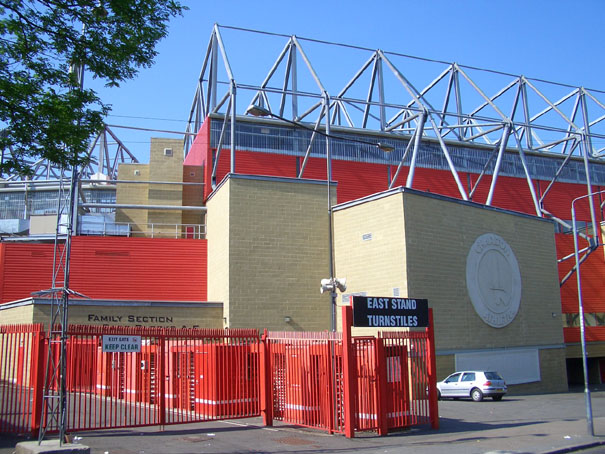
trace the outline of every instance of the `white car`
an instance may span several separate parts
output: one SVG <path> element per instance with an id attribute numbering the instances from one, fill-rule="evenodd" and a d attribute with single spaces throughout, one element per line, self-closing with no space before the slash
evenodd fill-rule
<path id="1" fill-rule="evenodd" d="M 469 397 L 478 402 L 482 401 L 484 397 L 491 397 L 496 401 L 501 400 L 508 390 L 505 382 L 498 372 L 490 371 L 460 371 L 450 375 L 444 380 L 437 383 L 438 395 L 439 398 L 460 398 Z"/>

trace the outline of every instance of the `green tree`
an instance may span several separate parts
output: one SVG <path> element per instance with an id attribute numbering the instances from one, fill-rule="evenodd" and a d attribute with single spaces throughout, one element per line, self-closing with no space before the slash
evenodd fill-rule
<path id="1" fill-rule="evenodd" d="M 118 86 L 120 82 L 133 78 L 139 69 L 151 66 L 157 53 L 155 49 L 157 42 L 167 35 L 168 22 L 173 17 L 181 14 L 185 8 L 177 0 L 0 0 L 0 151 L 11 150 L 3 156 L 0 172 L 28 174 L 31 162 L 43 158 L 59 165 L 68 165 L 82 162 L 91 136 L 102 128 L 103 120 L 109 109 L 93 90 L 84 88 L 79 84 L 78 71 L 86 67 L 86 74 L 103 81 L 109 86 Z"/>

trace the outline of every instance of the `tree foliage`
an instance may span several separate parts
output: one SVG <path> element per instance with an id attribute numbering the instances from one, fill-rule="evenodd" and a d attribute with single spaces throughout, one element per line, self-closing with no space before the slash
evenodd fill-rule
<path id="1" fill-rule="evenodd" d="M 85 67 L 87 77 L 101 78 L 108 86 L 118 86 L 121 82 L 133 78 L 140 69 L 151 66 L 156 55 L 156 43 L 167 35 L 168 22 L 172 17 L 182 14 L 184 7 L 176 0 L 0 0 L 0 151 L 4 151 L 0 171 L 10 173 L 28 174 L 32 162 L 41 158 L 59 165 L 67 165 L 83 162 L 90 137 L 103 127 L 103 118 L 110 110 L 93 90 L 82 86 L 78 73 Z"/>

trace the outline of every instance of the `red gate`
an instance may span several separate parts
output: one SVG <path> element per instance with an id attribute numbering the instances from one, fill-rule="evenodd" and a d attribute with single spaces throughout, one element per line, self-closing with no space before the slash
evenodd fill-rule
<path id="1" fill-rule="evenodd" d="M 354 436 L 355 431 L 372 430 L 384 435 L 391 429 L 431 423 L 434 428 L 438 425 L 432 326 L 421 332 L 383 333 L 376 337 L 350 337 L 350 316 L 344 309 L 345 328 L 343 332 L 302 333 L 298 332 L 266 333 L 260 339 L 257 330 L 218 330 L 106 327 L 69 325 L 66 349 L 67 432 L 87 430 L 175 424 L 262 415 L 269 426 L 273 420 Z M 47 433 L 58 431 L 55 418 L 42 419 L 44 370 L 49 341 L 40 325 L 0 326 L 0 433 L 17 433 L 36 432 L 41 424 L 48 424 Z M 140 352 L 103 352 L 102 335 L 140 336 Z"/>
<path id="2" fill-rule="evenodd" d="M 438 417 L 432 312 L 429 312 L 429 327 L 420 331 L 391 332 L 381 333 L 376 337 L 350 337 L 351 319 L 350 307 L 343 307 L 344 333 L 305 333 L 285 332 L 264 334 L 262 367 L 264 371 L 261 381 L 261 410 L 265 424 L 271 425 L 273 420 L 334 432 L 340 432 L 351 438 L 356 431 L 372 430 L 384 435 L 388 430 L 429 423 L 434 428 L 438 428 Z"/>

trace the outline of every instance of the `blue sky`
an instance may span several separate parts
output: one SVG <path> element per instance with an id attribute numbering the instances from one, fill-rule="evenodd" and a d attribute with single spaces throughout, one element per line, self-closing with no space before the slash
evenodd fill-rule
<path id="1" fill-rule="evenodd" d="M 155 66 L 141 71 L 138 77 L 118 88 L 106 89 L 96 81 L 85 79 L 85 84 L 95 88 L 104 100 L 114 107 L 106 121 L 111 124 L 182 131 L 185 127 L 202 62 L 214 23 L 365 47 L 478 67 L 589 88 L 605 90 L 603 66 L 605 2 L 598 0 L 565 1 L 561 0 L 455 1 L 434 0 L 416 1 L 307 0 L 303 2 L 263 0 L 249 1 L 228 0 L 212 1 L 191 0 L 182 2 L 191 9 L 171 22 L 169 36 L 159 44 Z M 261 49 L 252 46 L 245 34 L 224 30 L 226 46 L 238 82 L 259 84 L 286 41 L 279 38 L 274 46 Z M 341 64 L 319 54 L 312 56 L 313 65 L 331 91 L 342 85 Z M 119 138 L 143 161 L 147 160 L 149 136 L 163 136 L 159 133 L 142 133 L 124 129 L 114 129 Z M 239 108 L 245 109 L 246 99 L 238 98 Z M 439 73 L 433 72 L 426 75 L 428 82 Z M 347 81 L 353 74 L 345 70 Z M 313 46 L 309 46 L 309 53 L 314 54 Z"/>

